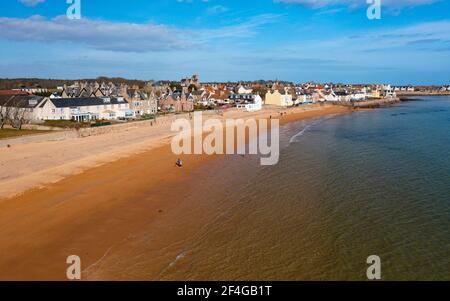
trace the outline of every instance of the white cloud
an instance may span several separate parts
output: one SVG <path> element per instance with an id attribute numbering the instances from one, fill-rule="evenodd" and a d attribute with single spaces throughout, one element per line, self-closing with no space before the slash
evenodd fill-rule
<path id="1" fill-rule="evenodd" d="M 41 3 L 43 3 L 46 1 L 44 0 L 17 0 L 21 3 L 27 6 L 35 6 Z"/>
<path id="2" fill-rule="evenodd" d="M 64 43 L 73 43 L 86 45 L 92 48 L 98 49 L 131 52 L 144 52 L 154 50 L 161 50 L 182 48 L 188 46 L 189 42 L 181 38 L 182 31 L 168 26 L 152 24 L 116 23 L 112 22 L 86 19 L 76 20 L 69 20 L 66 16 L 61 16 L 51 19 L 47 19 L 40 16 L 35 16 L 25 19 L 0 17 L 0 37 L 10 40 L 23 41 L 30 41 Z"/>
<path id="3" fill-rule="evenodd" d="M 352 40 L 358 44 L 360 49 L 367 51 L 372 51 L 398 48 L 396 49 L 410 50 L 412 45 L 434 46 L 426 49 L 430 51 L 438 51 L 447 46 L 450 41 L 450 21 L 436 21 L 432 22 L 421 23 L 398 28 L 386 29 L 374 32 L 370 34 L 365 34 L 353 37 Z M 378 41 L 375 45 L 369 41 Z"/>
<path id="4" fill-rule="evenodd" d="M 337 58 L 358 64 L 360 68 L 371 68 L 400 66 L 405 69 L 416 68 L 427 70 L 434 69 L 442 71 L 450 58 L 450 21 L 435 21 L 400 27 L 392 27 L 369 31 L 355 30 L 352 34 L 347 33 L 327 39 L 315 39 L 287 45 L 280 49 L 280 54 L 287 56 L 310 57 L 314 55 L 318 58 Z"/>
<path id="5" fill-rule="evenodd" d="M 34 16 L 27 19 L 0 17 L 0 38 L 12 41 L 19 41 L 51 43 L 71 43 L 87 46 L 94 49 L 124 52 L 148 52 L 160 50 L 171 50 L 201 47 L 216 42 L 220 43 L 223 39 L 232 38 L 245 38 L 257 34 L 259 27 L 272 22 L 278 17 L 272 14 L 267 14 L 249 18 L 239 24 L 210 29 L 182 29 L 170 26 L 150 23 L 144 24 L 95 20 L 84 18 L 80 20 L 69 20 L 66 16 L 61 16 L 50 19 L 39 16 Z"/>

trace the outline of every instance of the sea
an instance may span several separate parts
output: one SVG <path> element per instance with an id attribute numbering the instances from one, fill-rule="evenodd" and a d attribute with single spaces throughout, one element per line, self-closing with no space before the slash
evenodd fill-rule
<path id="1" fill-rule="evenodd" d="M 286 124 L 281 129 L 281 150 L 279 163 L 274 166 L 261 166 L 258 158 L 251 156 L 236 156 L 207 163 L 196 172 L 197 178 L 206 178 L 199 189 L 185 196 L 181 211 L 174 214 L 179 220 L 171 231 L 178 233 L 177 239 L 155 247 L 155 235 L 163 235 L 163 225 L 156 231 L 145 231 L 134 240 L 135 252 L 127 252 L 127 258 L 116 256 L 124 261 L 115 268 L 111 259 L 107 275 L 114 274 L 120 278 L 159 280 L 367 280 L 368 257 L 374 255 L 380 258 L 381 276 L 383 280 L 450 280 L 450 97 L 416 97 L 394 106 L 329 116 Z M 133 266 L 125 274 L 123 266 Z M 150 272 L 157 265 L 157 273 Z"/>

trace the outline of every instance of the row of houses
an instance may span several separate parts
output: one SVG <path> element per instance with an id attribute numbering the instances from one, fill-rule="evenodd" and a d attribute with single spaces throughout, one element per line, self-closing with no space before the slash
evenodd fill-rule
<path id="1" fill-rule="evenodd" d="M 135 117 L 134 111 L 130 109 L 129 103 L 123 97 L 109 97 L 69 98 L 60 98 L 52 99 L 48 97 L 44 97 L 29 95 L 15 95 L 0 95 L 0 112 L 3 114 L 11 114 L 11 107 L 22 111 L 23 118 L 28 122 L 37 123 L 46 120 L 74 120 L 80 122 L 85 122 L 103 119 L 109 120 L 126 119 Z"/>
<path id="2" fill-rule="evenodd" d="M 193 110 L 195 106 L 209 107 L 214 106 L 235 106 L 239 108 L 245 108 L 255 103 L 254 99 L 259 95 L 267 105 L 289 106 L 307 103 L 312 103 L 328 101 L 361 101 L 371 98 L 394 97 L 396 89 L 388 85 L 356 85 L 307 83 L 296 85 L 286 82 L 259 81 L 255 82 L 227 83 L 211 83 L 201 84 L 197 75 L 191 77 L 183 79 L 178 83 L 168 81 L 148 82 L 141 89 L 135 86 L 130 88 L 124 84 L 116 85 L 112 83 L 74 83 L 73 85 L 60 87 L 62 92 L 55 96 L 63 98 L 74 97 L 89 97 L 122 96 L 130 103 L 130 109 L 134 110 L 137 116 L 155 113 L 159 111 L 176 112 Z"/>
<path id="3" fill-rule="evenodd" d="M 25 92 L 29 94 L 43 93 L 47 93 L 48 91 L 48 89 L 46 88 L 44 88 L 38 85 L 30 86 L 25 86 L 23 85 L 18 88 L 14 90 L 16 91 Z"/>
<path id="4" fill-rule="evenodd" d="M 266 82 L 262 81 L 241 83 L 216 83 L 200 84 L 198 76 L 194 75 L 190 78 L 183 79 L 180 84 L 168 81 L 154 82 L 147 82 L 144 87 L 134 86 L 129 86 L 125 84 L 76 82 L 69 86 L 64 84 L 48 97 L 40 97 L 29 95 L 29 91 L 16 90 L 12 91 L 0 91 L 0 106 L 8 106 L 7 98 L 12 96 L 19 97 L 21 106 L 26 109 L 30 120 L 36 121 L 47 120 L 74 120 L 82 122 L 103 119 L 107 120 L 138 118 L 162 112 L 190 112 L 197 109 L 225 106 L 250 111 L 260 110 L 265 105 L 288 107 L 304 104 L 323 102 L 339 102 L 362 101 L 373 98 L 396 97 L 396 88 L 389 85 L 353 85 L 306 83 L 298 85 L 285 82 Z"/>
<path id="5" fill-rule="evenodd" d="M 390 98 L 396 97 L 396 93 L 390 85 L 381 85 L 374 87 L 343 87 L 321 86 L 304 86 L 302 87 L 298 86 L 294 88 L 289 87 L 270 89 L 265 96 L 265 104 L 286 107 L 303 104 L 323 102 L 353 102 L 364 101 L 369 99 Z"/>
<path id="6" fill-rule="evenodd" d="M 0 109 L 5 111 L 12 107 L 26 111 L 26 119 L 31 122 L 38 122 L 46 120 L 74 120 L 80 122 L 86 122 L 96 120 L 122 120 L 141 117 L 155 114 L 160 111 L 167 112 L 190 112 L 194 110 L 195 93 L 191 93 L 187 94 L 180 91 L 174 91 L 168 90 L 158 96 L 152 91 L 148 92 L 138 89 L 127 89 L 125 96 L 95 96 L 95 94 L 87 94 L 86 96 L 74 97 L 63 97 L 63 95 L 52 95 L 48 97 L 35 96 L 27 93 L 18 91 L 0 91 Z"/>
<path id="7" fill-rule="evenodd" d="M 397 92 L 418 92 L 433 93 L 446 92 L 450 92 L 450 86 L 414 86 L 408 85 L 410 86 L 395 86 L 394 89 Z"/>
<path id="8" fill-rule="evenodd" d="M 239 109 L 250 111 L 262 110 L 263 104 L 284 107 L 288 107 L 301 104 L 325 101 L 342 101 L 363 100 L 368 97 L 367 91 L 348 93 L 344 91 L 335 91 L 330 88 L 322 90 L 294 90 L 287 88 L 278 88 L 274 90 L 269 90 L 265 95 L 265 102 L 260 95 L 248 89 L 239 89 L 239 93 L 220 91 L 209 92 L 206 90 L 194 91 L 190 93 L 184 93 L 180 91 L 167 91 L 159 96 L 152 92 L 146 92 L 136 89 L 127 89 L 127 97 L 120 96 L 80 97 L 42 97 L 30 95 L 13 93 L 9 94 L 5 93 L 0 94 L 0 106 L 5 107 L 9 105 L 18 106 L 27 111 L 28 119 L 35 122 L 45 120 L 72 120 L 84 122 L 102 119 L 112 120 L 136 118 L 149 114 L 154 114 L 159 111 L 168 112 L 192 112 L 195 108 L 195 104 L 208 104 L 212 105 L 223 104 L 233 104 Z M 387 87 L 383 91 L 395 95 L 391 88 Z"/>
<path id="9" fill-rule="evenodd" d="M 28 122 L 37 123 L 47 120 L 73 120 L 79 122 L 88 122 L 98 120 L 123 120 L 135 118 L 147 114 L 153 114 L 159 111 L 172 112 L 190 112 L 194 110 L 194 98 L 193 94 L 187 94 L 176 91 L 167 95 L 162 96 L 159 100 L 152 96 L 143 95 L 140 91 L 130 91 L 129 100 L 121 96 L 111 97 L 107 96 L 97 97 L 73 97 L 69 98 L 57 97 L 44 97 L 25 94 L 0 94 L 0 109 L 3 113 L 12 107 L 23 110 L 24 119 Z M 261 110 L 263 101 L 261 97 L 258 95 L 247 101 L 237 101 L 239 108 L 250 111 L 257 110 Z"/>

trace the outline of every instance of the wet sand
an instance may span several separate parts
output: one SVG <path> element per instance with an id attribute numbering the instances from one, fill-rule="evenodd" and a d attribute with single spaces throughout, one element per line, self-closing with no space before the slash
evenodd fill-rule
<path id="1" fill-rule="evenodd" d="M 187 196 L 204 188 L 208 181 L 208 166 L 213 166 L 214 161 L 222 160 L 224 156 L 180 156 L 185 163 L 182 169 L 173 166 L 177 156 L 173 155 L 166 139 L 165 144 L 152 149 L 74 174 L 59 181 L 39 189 L 33 189 L 13 198 L 0 200 L 0 280 L 65 280 L 67 255 L 79 255 L 82 259 L 83 279 L 157 279 L 161 270 L 174 255 L 159 248 L 182 240 L 184 236 L 191 235 L 208 221 L 209 216 L 204 216 L 200 209 L 190 213 L 192 206 L 201 206 L 204 200 L 197 199 L 195 205 Z M 147 269 L 144 274 L 133 273 L 133 269 L 140 271 L 140 267 L 129 265 L 128 277 L 122 275 L 118 277 L 104 269 L 100 272 L 92 270 L 106 257 L 111 255 L 111 249 L 118 245 L 132 253 L 138 244 L 126 244 L 142 231 L 153 232 L 152 241 L 155 252 L 162 258 L 155 258 L 153 267 Z M 329 106 L 309 110 L 287 111 L 280 119 L 282 124 L 298 120 L 348 112 L 348 108 Z M 122 258 L 125 262 L 130 258 Z"/>

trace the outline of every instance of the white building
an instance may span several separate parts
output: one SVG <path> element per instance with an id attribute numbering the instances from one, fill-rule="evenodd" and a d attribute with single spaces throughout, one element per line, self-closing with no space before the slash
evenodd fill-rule
<path id="1" fill-rule="evenodd" d="M 16 113 L 23 116 L 23 119 L 27 122 L 37 122 L 39 119 L 39 106 L 43 103 L 44 99 L 43 97 L 28 95 L 0 95 L 0 112 L 3 117 L 7 115 L 11 118 Z"/>
<path id="2" fill-rule="evenodd" d="M 364 91 L 355 91 L 351 93 L 350 97 L 351 101 L 363 101 L 367 99 L 368 97 L 367 93 Z"/>
<path id="3" fill-rule="evenodd" d="M 334 91 L 332 90 L 325 91 L 319 90 L 316 91 L 320 94 L 319 95 L 321 100 L 324 101 L 329 102 L 333 102 L 340 101 L 340 97 L 336 95 Z"/>
<path id="4" fill-rule="evenodd" d="M 250 94 L 254 91 L 251 89 L 247 89 L 243 86 L 241 85 L 238 90 L 238 94 Z"/>
<path id="5" fill-rule="evenodd" d="M 396 97 L 396 93 L 392 87 L 391 85 L 382 85 L 381 88 L 381 95 L 384 97 Z"/>
<path id="6" fill-rule="evenodd" d="M 12 89 L 18 91 L 22 91 L 31 94 L 40 93 L 44 93 L 48 92 L 48 89 L 37 86 L 33 87 L 21 87 L 18 89 Z"/>
<path id="7" fill-rule="evenodd" d="M 134 118 L 134 111 L 130 109 L 129 103 L 122 97 L 103 97 L 101 98 L 55 98 L 53 99 L 47 98 L 39 105 L 38 118 L 40 120 L 74 120 L 80 122 L 84 122 L 93 120 L 104 119 L 109 120 Z"/>
<path id="8" fill-rule="evenodd" d="M 237 108 L 240 109 L 245 109 L 245 110 L 250 112 L 253 111 L 258 111 L 262 109 L 263 100 L 262 99 L 259 95 L 256 95 L 252 103 L 240 104 L 237 105 Z"/>

